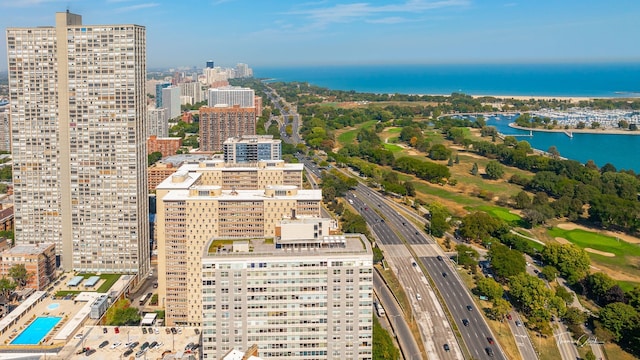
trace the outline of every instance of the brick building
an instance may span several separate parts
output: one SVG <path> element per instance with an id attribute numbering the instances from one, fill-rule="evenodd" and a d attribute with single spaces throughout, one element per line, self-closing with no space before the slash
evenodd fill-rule
<path id="1" fill-rule="evenodd" d="M 156 136 L 150 136 L 147 141 L 147 150 L 148 154 L 155 152 L 161 152 L 163 157 L 175 155 L 177 151 L 182 145 L 182 138 L 172 138 L 168 137 L 164 138 L 160 138 Z"/>

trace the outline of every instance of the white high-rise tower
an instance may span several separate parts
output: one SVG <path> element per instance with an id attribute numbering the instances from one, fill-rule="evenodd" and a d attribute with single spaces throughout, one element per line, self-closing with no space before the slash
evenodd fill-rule
<path id="1" fill-rule="evenodd" d="M 146 64 L 145 28 L 137 25 L 83 25 L 81 16 L 67 12 L 57 14 L 55 27 L 9 28 L 7 32 L 15 205 L 15 235 L 17 243 L 54 242 L 63 269 L 89 272 L 132 273 L 146 274 L 149 270 L 149 226 L 148 219 L 145 82 Z"/>

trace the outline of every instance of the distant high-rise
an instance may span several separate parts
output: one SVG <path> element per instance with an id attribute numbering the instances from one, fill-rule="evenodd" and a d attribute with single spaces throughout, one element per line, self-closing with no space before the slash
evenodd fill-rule
<path id="1" fill-rule="evenodd" d="M 81 16 L 67 12 L 57 13 L 55 27 L 7 28 L 7 39 L 12 132 L 13 172 L 15 203 L 15 238 L 17 244 L 53 242 L 64 269 L 95 273 L 137 273 L 143 277 L 149 270 L 149 231 L 148 212 L 145 85 L 146 65 L 146 36 L 144 27 L 132 24 L 112 25 L 83 25 Z"/>
<path id="2" fill-rule="evenodd" d="M 206 68 L 212 68 L 210 69 L 214 68 L 214 61 L 212 60 L 208 60 L 206 63 Z"/>
<path id="3" fill-rule="evenodd" d="M 178 117 L 181 113 L 180 88 L 177 86 L 171 86 L 162 89 L 162 107 L 166 109 L 165 115 L 166 117 L 166 121 Z"/>
<path id="4" fill-rule="evenodd" d="M 162 90 L 172 85 L 168 82 L 162 82 L 164 83 L 160 83 L 156 84 L 155 89 L 155 96 L 156 108 L 162 108 L 163 106 Z"/>
<path id="5" fill-rule="evenodd" d="M 281 140 L 277 139 L 274 140 L 272 135 L 245 135 L 239 138 L 236 137 L 227 139 L 223 144 L 223 157 L 225 162 L 232 163 L 252 163 L 263 160 L 280 160 L 282 156 Z"/>
<path id="6" fill-rule="evenodd" d="M 256 131 L 256 118 L 255 107 L 245 108 L 238 106 L 217 105 L 213 107 L 201 107 L 199 112 L 200 118 L 200 150 L 208 152 L 218 152 L 223 150 L 223 142 L 232 137 L 240 137 L 244 135 L 255 135 Z"/>
<path id="7" fill-rule="evenodd" d="M 255 107 L 255 92 L 253 89 L 234 86 L 227 86 L 208 90 L 208 106 L 212 107 L 218 105 L 226 105 L 230 106 L 237 105 L 243 108 L 251 107 Z"/>
<path id="8" fill-rule="evenodd" d="M 236 72 L 236 77 L 239 78 L 243 78 L 252 77 L 253 75 L 253 70 L 246 64 L 242 63 L 238 63 L 235 70 Z"/>
<path id="9" fill-rule="evenodd" d="M 148 129 L 147 136 L 168 137 L 168 132 L 167 109 L 163 108 L 153 108 L 147 110 L 148 125 Z"/>
<path id="10" fill-rule="evenodd" d="M 191 98 L 189 103 L 193 105 L 194 104 L 204 101 L 204 91 L 202 90 L 202 86 L 199 82 L 195 81 L 196 82 L 184 82 L 179 84 L 180 89 L 181 93 L 181 96 L 186 96 Z"/>

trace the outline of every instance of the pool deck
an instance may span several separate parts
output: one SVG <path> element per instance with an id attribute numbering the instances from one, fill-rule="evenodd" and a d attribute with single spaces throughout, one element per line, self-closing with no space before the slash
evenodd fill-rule
<path id="1" fill-rule="evenodd" d="M 65 345 L 66 341 L 54 340 L 54 336 L 79 313 L 86 303 L 82 302 L 74 302 L 74 300 L 52 299 L 52 294 L 62 290 L 77 290 L 74 288 L 69 288 L 65 285 L 67 281 L 62 280 L 59 285 L 55 286 L 44 299 L 39 302 L 30 310 L 25 313 L 15 324 L 8 328 L 6 332 L 0 335 L 0 353 L 4 350 L 31 350 L 60 348 Z M 11 345 L 10 343 L 36 318 L 42 316 L 55 316 L 63 318 L 44 338 L 40 345 Z M 93 324 L 94 320 L 86 318 L 85 324 L 78 325 Z M 48 307 L 52 304 L 60 304 L 54 310 Z"/>

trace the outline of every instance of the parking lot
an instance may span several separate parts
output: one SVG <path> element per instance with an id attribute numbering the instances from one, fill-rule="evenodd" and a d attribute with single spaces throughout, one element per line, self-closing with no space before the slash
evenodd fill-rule
<path id="1" fill-rule="evenodd" d="M 185 347 L 190 343 L 201 344 L 199 330 L 194 327 L 175 327 L 172 333 L 170 327 L 141 327 L 137 326 L 119 327 L 109 326 L 103 327 L 99 326 L 83 327 L 80 337 L 69 343 L 76 345 L 66 350 L 67 355 L 66 359 L 125 359 L 136 358 L 136 355 L 147 342 L 147 347 L 138 358 L 157 359 L 164 353 L 168 351 L 174 352 L 185 351 Z M 137 343 L 130 353 L 125 354 L 128 349 L 127 344 Z M 96 350 L 88 356 L 82 350 L 87 348 Z M 190 351 L 199 352 L 199 347 Z M 155 342 L 153 347 L 149 346 Z"/>

